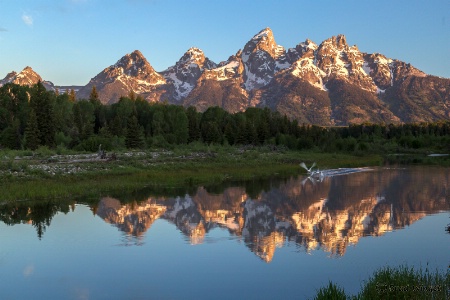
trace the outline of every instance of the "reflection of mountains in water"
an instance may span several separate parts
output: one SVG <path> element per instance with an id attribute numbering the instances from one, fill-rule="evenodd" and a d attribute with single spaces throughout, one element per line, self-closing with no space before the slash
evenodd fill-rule
<path id="1" fill-rule="evenodd" d="M 190 240 L 192 244 L 202 243 L 207 232 L 215 227 L 226 228 L 232 234 L 243 238 L 250 250 L 268 263 L 272 260 L 276 247 L 282 247 L 286 240 L 295 242 L 307 252 L 317 249 L 322 249 L 336 256 L 344 255 L 348 245 L 356 244 L 361 237 L 369 235 L 378 236 L 394 229 L 402 228 L 413 223 L 428 214 L 450 209 L 449 201 L 450 185 L 450 171 L 443 169 L 408 169 L 376 170 L 371 172 L 359 173 L 343 176 L 327 178 L 322 182 L 301 184 L 302 179 L 291 179 L 266 192 L 262 192 L 251 200 L 244 188 L 236 187 L 227 188 L 220 194 L 212 194 L 203 188 L 198 188 L 196 195 L 173 198 L 150 198 L 140 203 L 121 205 L 119 200 L 108 198 L 101 199 L 96 213 L 105 220 L 131 235 L 140 236 L 159 218 L 167 220 L 177 226 Z"/>

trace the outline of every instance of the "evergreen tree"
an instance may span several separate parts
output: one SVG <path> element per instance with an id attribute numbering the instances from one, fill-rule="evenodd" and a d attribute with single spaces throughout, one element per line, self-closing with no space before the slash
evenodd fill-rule
<path id="1" fill-rule="evenodd" d="M 45 145 L 49 147 L 55 147 L 55 129 L 54 122 L 53 107 L 50 96 L 50 93 L 46 91 L 46 89 L 40 81 L 34 85 L 31 95 L 30 104 L 31 108 L 35 110 L 39 133 L 39 139 L 42 145 Z"/>
<path id="2" fill-rule="evenodd" d="M 99 100 L 99 98 L 98 93 L 96 89 L 96 86 L 94 85 L 91 90 L 90 94 L 89 99 L 91 103 L 94 102 L 100 101 Z"/>
<path id="3" fill-rule="evenodd" d="M 200 138 L 200 130 L 199 119 L 198 114 L 195 107 L 190 106 L 189 108 L 188 106 L 186 113 L 188 120 L 188 129 L 189 135 L 188 142 L 198 141 Z"/>
<path id="4" fill-rule="evenodd" d="M 100 129 L 106 125 L 105 112 L 104 107 L 101 102 L 95 85 L 92 88 L 89 98 L 89 102 L 93 105 L 94 109 L 94 126 L 93 131 L 97 134 L 99 133 Z"/>
<path id="5" fill-rule="evenodd" d="M 108 127 L 110 132 L 113 136 L 122 136 L 122 122 L 120 117 L 116 115 L 110 122 Z"/>
<path id="6" fill-rule="evenodd" d="M 184 111 L 180 106 L 178 109 L 179 110 L 176 114 L 173 124 L 174 125 L 173 132 L 176 136 L 177 144 L 186 144 L 188 141 L 189 136 L 188 119 L 185 112 Z"/>
<path id="7" fill-rule="evenodd" d="M 76 100 L 76 95 L 74 89 L 71 89 L 69 95 L 69 99 L 71 102 L 75 102 Z"/>
<path id="8" fill-rule="evenodd" d="M 11 125 L 4 130 L 1 135 L 1 143 L 5 146 L 10 149 L 19 149 L 20 147 L 20 132 L 19 130 L 20 126 L 19 119 L 18 121 L 17 119 L 13 121 Z"/>
<path id="9" fill-rule="evenodd" d="M 210 121 L 206 121 L 201 124 L 201 132 L 203 141 L 209 144 L 212 143 L 220 143 L 222 142 L 222 138 L 221 133 L 220 133 L 216 122 Z"/>
<path id="10" fill-rule="evenodd" d="M 247 140 L 250 144 L 257 145 L 258 143 L 258 136 L 257 131 L 255 125 L 251 122 L 247 121 L 249 122 L 246 122 L 246 129 Z"/>
<path id="11" fill-rule="evenodd" d="M 137 148 L 142 147 L 143 143 L 143 139 L 140 127 L 138 123 L 138 121 L 135 115 L 131 115 L 128 120 L 127 125 L 127 131 L 125 139 L 125 143 L 127 148 Z"/>
<path id="12" fill-rule="evenodd" d="M 89 101 L 85 100 L 80 100 L 74 104 L 73 109 L 74 117 L 74 121 L 81 139 L 86 139 L 91 136 L 94 132 L 95 113 L 95 109 L 93 104 Z"/>
<path id="13" fill-rule="evenodd" d="M 230 121 L 225 125 L 224 134 L 224 136 L 228 143 L 228 144 L 233 145 L 236 143 L 237 139 L 237 129 L 235 125 Z"/>
<path id="14" fill-rule="evenodd" d="M 58 132 L 62 132 L 66 135 L 69 135 L 73 128 L 74 128 L 73 103 L 69 101 L 69 96 L 66 94 L 60 94 L 55 100 L 53 109 L 54 113 L 54 117 L 55 131 Z"/>
<path id="15" fill-rule="evenodd" d="M 131 90 L 128 95 L 128 98 L 132 101 L 136 101 L 136 95 L 134 91 L 132 90 Z"/>
<path id="16" fill-rule="evenodd" d="M 27 149 L 36 150 L 38 147 L 40 143 L 39 135 L 40 136 L 37 120 L 36 112 L 32 109 L 30 112 L 27 125 L 25 132 L 25 146 Z"/>
<path id="17" fill-rule="evenodd" d="M 164 115 L 162 111 L 158 110 L 153 114 L 152 123 L 152 135 L 161 135 L 165 132 L 164 131 L 163 129 L 165 120 L 164 119 Z"/>

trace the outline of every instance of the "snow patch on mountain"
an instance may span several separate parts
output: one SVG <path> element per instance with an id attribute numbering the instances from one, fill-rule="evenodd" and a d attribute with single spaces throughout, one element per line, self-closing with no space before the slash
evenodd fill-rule
<path id="1" fill-rule="evenodd" d="M 327 90 L 323 82 L 323 79 L 327 74 L 319 68 L 314 64 L 314 60 L 308 58 L 304 58 L 296 61 L 292 66 L 290 70 L 291 74 L 299 78 L 305 79 L 311 84 L 316 87 L 322 90 Z"/>
<path id="2" fill-rule="evenodd" d="M 205 72 L 205 78 L 208 79 L 214 79 L 218 81 L 222 81 L 227 80 L 233 78 L 238 74 L 237 69 L 238 69 L 240 65 L 239 61 L 235 60 L 233 60 L 221 66 Z"/>
<path id="3" fill-rule="evenodd" d="M 362 66 L 362 70 L 367 74 L 365 75 L 370 76 L 372 70 L 371 69 L 369 66 L 369 63 L 366 61 L 365 60 Z"/>

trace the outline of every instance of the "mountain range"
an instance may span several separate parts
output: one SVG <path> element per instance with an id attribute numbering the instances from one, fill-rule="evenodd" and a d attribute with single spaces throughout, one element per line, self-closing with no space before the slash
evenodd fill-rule
<path id="1" fill-rule="evenodd" d="M 212 106 L 219 106 L 232 113 L 242 111 L 250 107 L 268 107 L 302 123 L 328 126 L 367 122 L 381 123 L 426 122 L 450 119 L 450 79 L 428 75 L 409 64 L 377 53 L 370 54 L 359 51 L 356 45 L 349 46 L 344 35 L 334 36 L 318 44 L 308 39 L 289 49 L 277 44 L 271 28 L 265 28 L 248 41 L 243 47 L 225 61 L 216 63 L 207 58 L 201 49 L 191 48 L 172 66 L 161 72 L 156 72 L 139 50 L 126 55 L 91 79 L 86 86 L 79 87 L 77 98 L 88 98 L 93 86 L 97 89 L 101 102 L 105 104 L 117 102 L 121 96 L 127 96 L 131 91 L 150 102 L 165 102 L 187 106 L 194 106 L 201 112 Z M 41 79 L 47 89 L 57 89 L 51 82 L 45 81 L 28 66 L 20 73 L 10 72 L 0 83 L 32 84 Z"/>

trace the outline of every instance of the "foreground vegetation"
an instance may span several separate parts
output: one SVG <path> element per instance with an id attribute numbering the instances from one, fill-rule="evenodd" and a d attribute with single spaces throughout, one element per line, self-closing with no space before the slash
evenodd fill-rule
<path id="1" fill-rule="evenodd" d="M 315 161 L 320 162 L 320 167 L 350 167 L 379 165 L 382 161 L 381 157 L 376 155 L 361 156 L 307 152 L 290 151 L 282 147 L 257 147 L 207 146 L 203 144 L 189 144 L 191 145 L 169 150 L 138 151 L 118 152 L 115 160 L 101 159 L 94 153 L 76 154 L 68 152 L 58 154 L 46 148 L 40 148 L 35 152 L 19 151 L 5 151 L 1 152 L 0 173 L 2 189 L 0 189 L 0 199 L 9 201 L 19 199 L 35 199 L 53 197 L 66 197 L 78 195 L 94 196 L 106 192 L 125 190 L 130 191 L 145 187 L 167 189 L 219 183 L 282 176 L 296 175 L 303 171 L 297 164 L 304 161 L 309 164 Z M 105 157 L 109 158 L 112 154 L 108 152 Z"/>
<path id="2" fill-rule="evenodd" d="M 363 284 L 362 289 L 358 295 L 349 295 L 340 287 L 331 282 L 325 287 L 319 289 L 314 299 L 318 300 L 327 299 L 345 300 L 346 299 L 422 299 L 426 300 L 431 299 L 450 299 L 450 272 L 442 273 L 438 271 L 433 273 L 427 269 L 424 271 L 402 266 L 396 268 L 390 267 L 385 267 L 378 270 L 374 274 L 368 281 Z"/>

